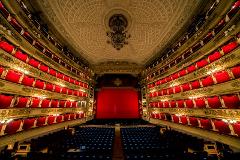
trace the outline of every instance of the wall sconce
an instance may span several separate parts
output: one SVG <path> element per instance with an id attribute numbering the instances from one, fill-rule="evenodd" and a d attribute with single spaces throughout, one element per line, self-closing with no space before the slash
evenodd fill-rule
<path id="1" fill-rule="evenodd" d="M 0 124 L 8 123 L 12 121 L 14 119 L 2 119 L 1 121 L 0 119 Z"/>
<path id="2" fill-rule="evenodd" d="M 15 69 L 25 74 L 30 74 L 28 73 L 30 72 L 25 69 L 21 67 L 14 67 Z"/>
<path id="3" fill-rule="evenodd" d="M 229 123 L 233 124 L 237 122 L 236 120 L 228 119 L 222 119 L 223 122 Z"/>

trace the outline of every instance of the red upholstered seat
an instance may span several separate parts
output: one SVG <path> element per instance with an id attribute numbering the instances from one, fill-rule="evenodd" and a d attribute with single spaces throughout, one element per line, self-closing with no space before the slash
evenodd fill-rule
<path id="1" fill-rule="evenodd" d="M 72 102 L 72 106 L 73 108 L 77 108 L 78 106 L 78 102 L 74 101 L 76 102 Z"/>
<path id="2" fill-rule="evenodd" d="M 176 86 L 174 87 L 175 93 L 177 93 L 181 92 L 181 86 Z"/>
<path id="3" fill-rule="evenodd" d="M 158 108 L 163 108 L 163 102 L 159 101 L 161 102 L 158 102 Z"/>
<path id="4" fill-rule="evenodd" d="M 230 77 L 227 71 L 221 71 L 214 74 L 215 79 L 216 77 L 217 83 L 222 83 L 230 80 Z"/>
<path id="5" fill-rule="evenodd" d="M 21 83 L 22 84 L 26 86 L 28 86 L 32 87 L 33 86 L 34 78 L 30 77 L 26 75 L 24 75 L 24 76 Z"/>
<path id="6" fill-rule="evenodd" d="M 40 99 L 38 98 L 32 98 L 31 104 L 30 107 L 33 108 L 39 107 Z"/>
<path id="7" fill-rule="evenodd" d="M 69 77 L 65 75 L 64 78 L 65 81 L 69 82 L 70 78 Z"/>
<path id="8" fill-rule="evenodd" d="M 233 42 L 231 42 L 226 45 L 223 46 L 222 49 L 225 55 L 226 54 L 230 52 L 235 49 L 238 45 L 239 44 L 235 41 Z"/>
<path id="9" fill-rule="evenodd" d="M 176 108 L 176 101 L 171 101 L 170 104 L 171 104 L 171 108 Z"/>
<path id="10" fill-rule="evenodd" d="M 205 108 L 206 107 L 205 100 L 202 98 L 196 98 L 198 99 L 194 99 L 195 103 L 197 108 Z"/>
<path id="11" fill-rule="evenodd" d="M 218 59 L 222 56 L 219 51 L 215 51 L 214 53 L 208 56 L 209 61 L 212 62 Z"/>
<path id="12" fill-rule="evenodd" d="M 189 117 L 189 119 L 191 126 L 197 127 L 198 126 L 199 126 L 197 118 L 193 117 Z"/>
<path id="13" fill-rule="evenodd" d="M 59 101 L 57 100 L 52 100 L 51 103 L 51 107 L 54 108 L 58 108 L 59 107 L 58 104 L 59 106 Z"/>
<path id="14" fill-rule="evenodd" d="M 34 126 L 35 118 L 28 118 L 23 120 L 23 125 L 22 129 L 25 130 L 32 128 Z"/>
<path id="15" fill-rule="evenodd" d="M 70 77 L 70 81 L 69 82 L 74 84 L 75 80 L 71 78 Z"/>
<path id="16" fill-rule="evenodd" d="M 47 66 L 43 64 L 42 63 L 39 67 L 40 70 L 44 72 L 48 72 L 48 68 L 49 70 L 48 66 Z"/>
<path id="17" fill-rule="evenodd" d="M 208 63 L 206 59 L 205 59 L 198 61 L 196 64 L 198 68 L 201 68 L 207 65 Z"/>
<path id="18" fill-rule="evenodd" d="M 66 101 L 62 100 L 59 101 L 59 106 L 60 108 L 64 108 L 65 106 Z"/>
<path id="19" fill-rule="evenodd" d="M 11 103 L 13 99 L 13 96 L 8 95 L 0 94 L 0 108 L 2 109 L 10 107 Z"/>
<path id="20" fill-rule="evenodd" d="M 175 123 L 179 123 L 179 117 L 175 115 L 172 115 L 173 122 Z"/>
<path id="21" fill-rule="evenodd" d="M 46 85 L 45 89 L 49 91 L 53 91 L 53 84 L 49 83 L 46 83 Z"/>
<path id="22" fill-rule="evenodd" d="M 163 89 L 162 91 L 162 95 L 167 95 L 167 89 Z"/>
<path id="23" fill-rule="evenodd" d="M 210 86 L 214 84 L 214 82 L 211 76 L 208 76 L 202 79 L 202 83 L 203 87 L 205 87 Z"/>
<path id="24" fill-rule="evenodd" d="M 231 69 L 231 70 L 235 78 L 239 78 L 240 76 L 240 66 L 236 66 L 232 68 Z"/>
<path id="25" fill-rule="evenodd" d="M 171 107 L 169 106 L 169 102 L 167 101 L 164 102 L 164 107 L 167 108 Z"/>
<path id="26" fill-rule="evenodd" d="M 64 121 L 68 121 L 70 118 L 70 114 L 65 114 L 64 117 Z"/>
<path id="27" fill-rule="evenodd" d="M 209 119 L 200 119 L 201 126 L 205 129 L 212 129 L 212 127 L 211 123 Z"/>
<path id="28" fill-rule="evenodd" d="M 228 124 L 220 120 L 214 120 L 214 124 L 216 129 L 221 133 L 225 134 L 229 134 L 230 132 L 230 130 Z"/>
<path id="29" fill-rule="evenodd" d="M 19 83 L 20 78 L 22 75 L 22 73 L 12 70 L 9 70 L 7 73 L 6 77 L 4 78 L 8 81 L 10 81 L 15 83 Z"/>
<path id="30" fill-rule="evenodd" d="M 194 80 L 196 81 L 191 82 L 192 89 L 196 89 L 200 88 L 200 84 L 199 80 Z"/>
<path id="31" fill-rule="evenodd" d="M 72 102 L 71 101 L 67 101 L 66 104 L 66 108 L 70 108 L 72 104 Z"/>
<path id="32" fill-rule="evenodd" d="M 64 116 L 60 115 L 56 117 L 56 122 L 59 123 L 63 121 L 63 117 Z"/>
<path id="33" fill-rule="evenodd" d="M 177 73 L 176 73 L 172 75 L 172 79 L 174 80 L 178 78 L 179 78 L 179 74 Z"/>
<path id="34" fill-rule="evenodd" d="M 28 64 L 36 68 L 38 68 L 38 67 L 40 64 L 40 62 L 32 58 L 30 58 Z"/>
<path id="35" fill-rule="evenodd" d="M 240 108 L 240 101 L 238 96 L 236 95 L 224 95 L 223 97 L 222 95 L 223 102 L 224 100 L 225 107 L 230 108 L 236 108 L 234 109 Z"/>
<path id="36" fill-rule="evenodd" d="M 168 89 L 169 96 L 170 95 L 174 93 L 174 88 L 172 87 Z"/>
<path id="37" fill-rule="evenodd" d="M 182 84 L 182 86 L 181 86 L 183 90 L 183 91 L 187 91 L 191 89 L 190 86 L 190 84 L 188 83 L 184 83 L 186 84 Z"/>
<path id="38" fill-rule="evenodd" d="M 68 95 L 72 95 L 73 93 L 74 92 L 70 89 L 68 89 Z"/>
<path id="39" fill-rule="evenodd" d="M 196 69 L 195 65 L 192 65 L 188 67 L 187 68 L 188 73 L 190 73 L 196 70 Z"/>
<path id="40" fill-rule="evenodd" d="M 194 108 L 194 105 L 193 100 L 189 99 L 185 100 L 186 107 L 189 108 Z"/>
<path id="41" fill-rule="evenodd" d="M 31 44 L 32 44 L 34 40 L 33 37 L 28 33 L 30 32 L 25 31 L 23 34 L 23 37 Z"/>
<path id="42" fill-rule="evenodd" d="M 51 76 L 56 76 L 57 74 L 57 72 L 53 69 L 49 69 L 49 74 L 53 75 Z"/>
<path id="43" fill-rule="evenodd" d="M 54 124 L 55 116 L 48 116 L 48 120 L 47 124 L 49 125 Z"/>
<path id="44" fill-rule="evenodd" d="M 63 86 L 62 91 L 61 93 L 66 94 L 67 94 L 67 88 L 64 88 Z"/>
<path id="45" fill-rule="evenodd" d="M 178 108 L 184 108 L 185 107 L 184 104 L 184 100 L 177 100 Z"/>
<path id="46" fill-rule="evenodd" d="M 36 80 L 35 87 L 41 89 L 45 88 L 44 87 L 44 82 L 40 80 Z"/>
<path id="47" fill-rule="evenodd" d="M 180 77 L 186 75 L 187 74 L 186 69 L 184 69 L 179 72 Z"/>
<path id="48" fill-rule="evenodd" d="M 171 77 L 172 76 L 168 76 L 167 78 L 166 76 L 166 82 L 170 82 L 172 80 Z"/>
<path id="49" fill-rule="evenodd" d="M 75 119 L 75 114 L 73 112 L 71 115 L 70 113 L 70 118 L 71 120 Z"/>
<path id="50" fill-rule="evenodd" d="M 230 19 L 236 14 L 240 7 L 240 1 L 238 0 L 234 3 L 234 4 L 231 9 L 228 13 L 229 14 L 227 14 Z"/>
<path id="51" fill-rule="evenodd" d="M 22 61 L 26 62 L 27 58 L 28 60 L 28 55 L 23 53 L 19 50 L 14 54 L 14 58 L 15 57 Z"/>
<path id="52" fill-rule="evenodd" d="M 27 107 L 27 102 L 28 104 L 29 98 L 27 97 L 18 97 L 15 103 L 15 106 L 14 107 L 18 108 L 22 108 Z"/>
<path id="53" fill-rule="evenodd" d="M 232 124 L 234 131 L 239 137 L 240 135 L 240 122 L 239 122 Z"/>
<path id="54" fill-rule="evenodd" d="M 63 74 L 59 73 L 57 73 L 57 78 L 63 79 Z"/>
<path id="55" fill-rule="evenodd" d="M 60 86 L 56 85 L 55 84 L 55 88 L 54 92 L 61 93 L 62 88 Z"/>
<path id="56" fill-rule="evenodd" d="M 215 96 L 213 97 L 209 97 L 207 98 L 208 104 L 210 108 L 221 108 L 222 107 L 219 97 Z"/>
<path id="57" fill-rule="evenodd" d="M 39 127 L 40 127 L 45 125 L 46 117 L 41 117 L 37 118 L 37 124 L 35 124 Z"/>
<path id="58" fill-rule="evenodd" d="M 5 41 L 0 41 L 0 48 L 9 53 L 12 53 L 13 49 L 14 51 L 14 46 Z"/>
<path id="59" fill-rule="evenodd" d="M 16 133 L 18 129 L 19 129 L 22 122 L 22 120 L 16 120 L 9 122 L 6 127 L 5 129 L 5 133 L 8 134 L 12 134 Z"/>
<path id="60" fill-rule="evenodd" d="M 50 100 L 48 99 L 43 99 L 41 105 L 42 108 L 48 108 L 50 105 Z"/>
<path id="61" fill-rule="evenodd" d="M 15 18 L 11 18 L 10 23 L 17 31 L 19 34 L 21 32 L 23 28 L 22 27 L 17 21 Z"/>
<path id="62" fill-rule="evenodd" d="M 181 116 L 180 119 L 182 124 L 188 124 L 187 117 L 185 116 Z"/>

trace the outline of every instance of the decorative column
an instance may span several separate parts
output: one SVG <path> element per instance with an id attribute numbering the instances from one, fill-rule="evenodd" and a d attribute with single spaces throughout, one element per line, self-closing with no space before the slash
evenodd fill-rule
<path id="1" fill-rule="evenodd" d="M 212 119 L 210 119 L 210 120 L 212 127 L 213 132 L 214 131 L 218 131 L 216 128 L 214 123 Z"/>

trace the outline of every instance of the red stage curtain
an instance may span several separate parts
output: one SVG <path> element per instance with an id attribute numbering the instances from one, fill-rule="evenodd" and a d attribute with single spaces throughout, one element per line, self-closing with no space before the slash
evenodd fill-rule
<path id="1" fill-rule="evenodd" d="M 24 75 L 24 76 L 21 83 L 22 84 L 26 86 L 28 86 L 32 87 L 34 80 L 35 79 L 26 75 Z"/>
<path id="2" fill-rule="evenodd" d="M 207 65 L 208 63 L 206 59 L 205 59 L 198 61 L 196 64 L 198 68 L 201 68 Z"/>
<path id="3" fill-rule="evenodd" d="M 14 71 L 15 70 L 9 70 L 7 73 L 6 77 L 5 78 L 6 80 L 16 83 L 18 83 L 22 74 L 22 73 Z"/>
<path id="4" fill-rule="evenodd" d="M 44 82 L 40 80 L 36 80 L 35 87 L 41 89 L 45 88 L 44 87 Z"/>
<path id="5" fill-rule="evenodd" d="M 100 119 L 103 118 L 139 118 L 138 98 L 138 93 L 135 89 L 131 88 L 102 88 L 97 94 L 97 107 L 96 118 Z"/>
<path id="6" fill-rule="evenodd" d="M 48 108 L 50 104 L 50 100 L 46 99 L 43 99 L 42 102 L 41 107 L 44 108 Z"/>
<path id="7" fill-rule="evenodd" d="M 231 70 L 235 78 L 239 78 L 240 76 L 240 66 L 236 66 L 231 69 Z"/>
<path id="8" fill-rule="evenodd" d="M 233 42 L 231 42 L 226 45 L 223 46 L 222 49 L 225 54 L 229 53 L 230 52 L 235 49 L 238 45 L 239 44 L 235 41 Z"/>
<path id="9" fill-rule="evenodd" d="M 230 80 L 230 77 L 228 73 L 226 72 L 228 71 L 220 71 L 222 72 L 218 72 L 214 74 L 215 79 L 216 77 L 217 83 L 222 83 Z"/>
<path id="10" fill-rule="evenodd" d="M 196 69 L 195 65 L 192 65 L 187 68 L 188 73 L 190 73 L 196 70 Z"/>
<path id="11" fill-rule="evenodd" d="M 10 122 L 9 122 L 6 127 L 5 129 L 5 133 L 8 134 L 12 134 L 16 133 L 20 126 L 22 121 L 20 120 L 15 120 Z"/>
<path id="12" fill-rule="evenodd" d="M 197 127 L 198 126 L 199 126 L 197 118 L 193 117 L 189 117 L 189 119 L 191 126 Z"/>
<path id="13" fill-rule="evenodd" d="M 218 97 L 216 96 L 212 97 L 209 97 L 207 98 L 208 104 L 210 108 L 221 108 L 221 106 L 222 106 L 220 101 Z"/>
<path id="14" fill-rule="evenodd" d="M 196 98 L 198 99 L 194 99 L 195 103 L 196 103 L 196 107 L 199 108 L 205 108 L 206 106 L 205 102 L 203 98 Z"/>
<path id="15" fill-rule="evenodd" d="M 18 108 L 22 108 L 26 107 L 27 103 L 29 99 L 28 97 L 18 97 L 16 102 L 17 102 L 15 106 L 14 107 Z"/>
<path id="16" fill-rule="evenodd" d="M 225 134 L 229 134 L 230 132 L 230 128 L 229 130 L 228 124 L 220 120 L 214 120 L 214 124 L 216 129 L 221 133 Z"/>
<path id="17" fill-rule="evenodd" d="M 194 105 L 193 100 L 189 99 L 187 100 L 185 100 L 186 106 L 188 108 L 194 108 Z"/>
<path id="18" fill-rule="evenodd" d="M 204 77 L 206 78 L 202 79 L 202 83 L 203 87 L 205 87 L 210 86 L 214 84 L 213 80 L 211 76 L 207 76 L 209 77 Z"/>
<path id="19" fill-rule="evenodd" d="M 183 84 L 181 85 L 183 90 L 183 91 L 187 91 L 191 89 L 190 86 L 190 84 L 188 83 Z"/>
<path id="20" fill-rule="evenodd" d="M 40 98 L 32 98 L 32 101 L 30 107 L 34 108 L 39 107 L 40 100 L 38 99 Z"/>
<path id="21" fill-rule="evenodd" d="M 184 100 L 177 100 L 178 108 L 184 108 Z"/>
<path id="22" fill-rule="evenodd" d="M 23 125 L 22 129 L 24 130 L 31 129 L 29 128 L 33 127 L 35 120 L 35 118 L 26 118 L 28 119 L 24 119 L 23 124 Z"/>
<path id="23" fill-rule="evenodd" d="M 46 117 L 40 117 L 37 119 L 37 123 L 36 126 L 40 127 L 45 125 Z"/>
<path id="24" fill-rule="evenodd" d="M 0 94 L 0 108 L 2 109 L 10 107 L 11 103 L 13 99 L 13 96 Z"/>
<path id="25" fill-rule="evenodd" d="M 9 53 L 10 53 L 14 50 L 14 46 L 10 44 L 9 43 L 4 41 L 0 41 L 0 48 Z"/>
<path id="26" fill-rule="evenodd" d="M 221 56 L 220 52 L 216 51 L 214 53 L 208 56 L 209 61 L 212 62 L 220 58 Z"/>
<path id="27" fill-rule="evenodd" d="M 209 119 L 200 119 L 201 126 L 205 129 L 212 129 L 212 127 L 211 123 Z"/>
<path id="28" fill-rule="evenodd" d="M 33 58 L 29 59 L 29 60 L 28 64 L 36 68 L 38 68 L 38 67 L 40 63 L 40 62 L 36 60 Z"/>
<path id="29" fill-rule="evenodd" d="M 198 80 L 194 80 L 196 81 L 191 82 L 192 89 L 196 89 L 200 88 L 200 84 Z"/>
<path id="30" fill-rule="evenodd" d="M 22 52 L 18 50 L 14 55 L 14 56 L 22 61 L 26 62 L 26 61 L 28 57 L 28 55 L 23 53 Z"/>
<path id="31" fill-rule="evenodd" d="M 237 95 L 224 95 L 223 97 L 222 95 L 223 102 L 224 100 L 225 107 L 230 108 L 234 108 L 235 109 L 240 108 L 240 101 Z"/>

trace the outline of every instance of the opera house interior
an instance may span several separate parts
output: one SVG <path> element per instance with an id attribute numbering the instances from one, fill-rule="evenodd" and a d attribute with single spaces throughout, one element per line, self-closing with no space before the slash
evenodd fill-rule
<path id="1" fill-rule="evenodd" d="M 240 160 L 240 4 L 240 0 L 0 0 L 0 160 Z"/>

